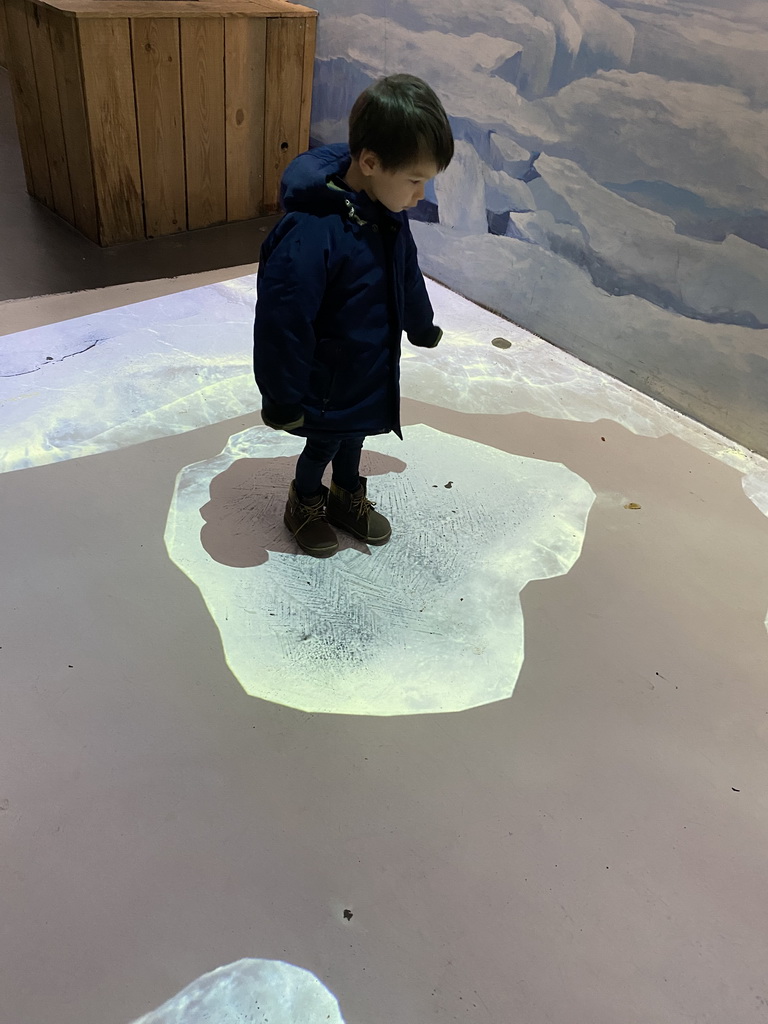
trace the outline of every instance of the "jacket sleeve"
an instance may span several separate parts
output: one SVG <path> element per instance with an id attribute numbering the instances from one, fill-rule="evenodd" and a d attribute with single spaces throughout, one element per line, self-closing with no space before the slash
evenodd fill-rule
<path id="1" fill-rule="evenodd" d="M 405 308 L 404 327 L 409 340 L 415 346 L 430 348 L 436 347 L 442 337 L 442 330 L 434 324 L 434 312 L 427 291 L 424 279 L 418 263 L 417 248 L 412 236 L 407 220 L 404 226 L 406 251 L 405 268 Z"/>
<path id="2" fill-rule="evenodd" d="M 325 293 L 328 270 L 329 247 L 326 229 L 317 217 L 301 217 L 288 224 L 268 254 L 262 253 L 257 279 L 257 297 L 254 327 L 254 375 L 262 397 L 262 418 L 266 424 L 277 429 L 296 429 L 303 425 L 304 415 L 302 403 L 307 391 L 316 343 L 314 323 Z"/>

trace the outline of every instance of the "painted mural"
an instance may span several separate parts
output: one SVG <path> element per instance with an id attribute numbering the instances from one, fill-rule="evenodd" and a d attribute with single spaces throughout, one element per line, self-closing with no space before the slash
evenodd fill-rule
<path id="1" fill-rule="evenodd" d="M 317 144 L 345 139 L 347 110 L 360 90 L 380 75 L 409 70 L 427 79 L 445 101 L 458 143 L 456 158 L 415 213 L 414 231 L 424 272 L 576 355 L 757 450 L 768 451 L 768 81 L 768 5 L 759 0 L 355 0 L 317 0 L 320 14 L 312 135 Z"/>

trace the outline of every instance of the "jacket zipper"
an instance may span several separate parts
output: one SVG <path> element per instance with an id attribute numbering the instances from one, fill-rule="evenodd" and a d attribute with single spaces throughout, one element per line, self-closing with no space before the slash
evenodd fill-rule
<path id="1" fill-rule="evenodd" d="M 325 417 L 326 411 L 330 401 L 338 371 L 338 363 L 340 355 L 340 349 L 338 346 L 335 351 L 335 358 L 333 371 L 323 401 L 321 413 L 321 418 Z"/>

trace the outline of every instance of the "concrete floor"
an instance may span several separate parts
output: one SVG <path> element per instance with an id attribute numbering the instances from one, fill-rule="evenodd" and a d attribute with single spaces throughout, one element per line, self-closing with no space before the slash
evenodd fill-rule
<path id="1" fill-rule="evenodd" d="M 768 464 L 442 290 L 431 288 L 447 336 L 439 349 L 404 363 L 404 420 L 545 467 L 560 463 L 595 492 L 580 556 L 569 572 L 529 583 L 522 592 L 525 659 L 512 696 L 450 714 L 319 714 L 251 696 L 228 664 L 224 632 L 194 584 L 170 559 L 163 541 L 176 478 L 188 466 L 215 458 L 238 431 L 267 443 L 276 435 L 259 426 L 257 395 L 243 388 L 239 416 L 161 429 L 147 416 L 145 439 L 92 440 L 94 454 L 74 459 L 61 429 L 56 452 L 37 446 L 37 464 L 0 475 L 3 569 L 0 584 L 0 1018 L 9 1024 L 127 1024 L 146 1014 L 151 1024 L 321 1024 L 448 1024 L 755 1024 L 768 1020 L 765 852 L 768 848 L 768 489 Z M 115 340 L 6 382 L 0 414 L 9 423 L 27 403 L 78 400 L 77 386 L 56 375 L 80 367 L 83 389 L 108 362 Z M 172 281 L 0 306 L 26 329 L 174 290 Z M 361 565 L 405 552 L 416 525 L 402 507 L 391 548 L 339 562 L 353 588 Z M 230 293 L 231 332 L 244 351 L 231 371 L 234 389 L 248 360 L 247 297 L 238 308 Z M 494 510 L 495 494 L 461 492 L 466 466 L 455 465 L 456 500 Z M 248 569 L 254 610 L 276 599 L 259 567 Z M 0 339 L 5 358 L 32 346 L 34 333 Z M 206 321 L 186 308 L 183 332 L 213 338 Z M 224 293 L 201 289 L 181 298 L 200 307 Z M 150 307 L 133 307 L 144 319 L 147 345 L 157 331 Z M 309 575 L 315 570 L 285 545 L 281 557 Z M 135 333 L 137 379 L 151 365 Z M 92 416 L 97 391 L 83 391 L 82 421 Z M 181 380 L 160 367 L 153 388 Z M 194 998 L 173 998 L 197 979 Z M 280 961 L 311 974 L 281 974 Z M 32 421 L 18 420 L 19 446 Z"/>

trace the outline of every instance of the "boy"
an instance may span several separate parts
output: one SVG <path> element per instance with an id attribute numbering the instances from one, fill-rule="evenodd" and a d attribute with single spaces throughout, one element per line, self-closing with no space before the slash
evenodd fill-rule
<path id="1" fill-rule="evenodd" d="M 386 544 L 391 535 L 390 524 L 367 497 L 367 480 L 359 475 L 361 450 L 366 436 L 394 431 L 402 438 L 399 416 L 399 367 L 401 336 L 404 329 L 412 345 L 436 347 L 443 333 L 436 327 L 405 211 L 423 199 L 425 183 L 451 162 L 454 143 L 447 115 L 429 85 L 408 74 L 384 78 L 364 91 L 354 105 L 349 118 L 349 145 L 333 145 L 311 150 L 292 161 L 283 178 L 281 194 L 285 215 L 264 243 L 260 258 L 254 334 L 254 372 L 262 398 L 262 419 L 267 426 L 307 438 L 289 494 L 284 521 L 304 552 L 317 557 L 331 557 L 339 548 L 333 525 L 372 545 Z M 327 465 L 334 467 L 330 491 L 321 484 Z"/>

